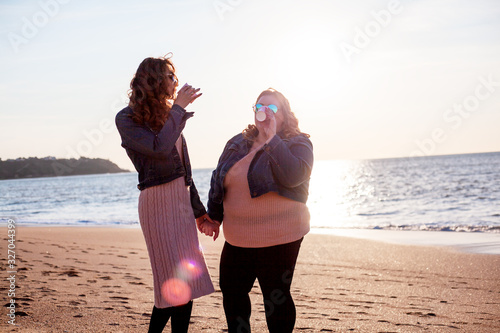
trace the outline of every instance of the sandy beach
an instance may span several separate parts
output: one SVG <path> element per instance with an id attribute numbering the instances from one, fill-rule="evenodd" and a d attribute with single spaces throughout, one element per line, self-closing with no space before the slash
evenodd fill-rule
<path id="1" fill-rule="evenodd" d="M 295 332 L 500 332 L 500 255 L 462 253 L 450 248 L 394 244 L 330 235 L 308 234 L 304 240 L 299 257 L 292 289 L 297 309 Z M 140 228 L 72 227 L 17 227 L 16 232 L 16 326 L 8 325 L 9 283 L 7 279 L 7 229 L 3 227 L 0 247 L 2 255 L 1 314 L 0 330 L 7 332 L 146 332 L 153 303 L 152 277 L 144 240 Z M 225 321 L 222 306 L 222 295 L 218 286 L 218 272 L 219 256 L 224 242 L 222 238 L 214 242 L 209 237 L 200 237 L 217 292 L 195 301 L 190 332 L 225 332 Z M 252 305 L 252 332 L 267 332 L 261 296 L 257 283 L 251 293 Z M 169 323 L 164 332 L 170 332 Z"/>

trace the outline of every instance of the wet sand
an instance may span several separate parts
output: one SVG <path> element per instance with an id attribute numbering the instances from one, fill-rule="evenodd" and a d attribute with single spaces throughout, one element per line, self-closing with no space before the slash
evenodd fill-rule
<path id="1" fill-rule="evenodd" d="M 451 248 L 395 244 L 331 235 L 310 234 L 305 237 L 298 260 L 292 288 L 297 310 L 295 332 L 500 332 L 500 255 L 462 253 Z M 16 232 L 16 327 L 8 324 L 9 283 L 7 279 L 7 229 L 3 227 L 0 247 L 2 268 L 1 299 L 2 303 L 0 331 L 11 332 L 146 332 L 153 303 L 152 275 L 145 245 L 140 229 L 92 227 L 17 227 Z M 217 291 L 195 301 L 190 332 L 226 332 L 221 292 L 218 286 L 219 256 L 224 242 L 222 238 L 214 242 L 208 237 L 200 236 L 209 268 Z M 257 282 L 251 292 L 252 306 L 252 332 L 267 332 L 261 295 Z M 170 332 L 169 323 L 164 332 Z"/>

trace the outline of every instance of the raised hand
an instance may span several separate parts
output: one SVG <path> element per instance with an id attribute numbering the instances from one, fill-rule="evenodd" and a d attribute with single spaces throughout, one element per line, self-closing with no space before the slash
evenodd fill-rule
<path id="1" fill-rule="evenodd" d="M 263 129 L 265 137 L 267 142 L 275 136 L 277 131 L 277 125 L 276 118 L 274 113 L 271 109 L 266 106 L 265 109 L 267 119 L 264 121 L 262 129 Z"/>
<path id="2" fill-rule="evenodd" d="M 177 96 L 173 103 L 176 104 L 184 108 L 185 108 L 191 103 L 203 94 L 197 92 L 201 89 L 199 88 L 194 88 L 186 83 L 177 93 Z"/>
<path id="3" fill-rule="evenodd" d="M 270 108 L 266 106 L 262 106 L 266 115 L 266 119 L 263 121 L 256 121 L 257 128 L 259 129 L 259 139 L 258 141 L 262 144 L 267 143 L 276 135 L 277 129 L 277 124 L 276 117 L 274 113 Z"/>

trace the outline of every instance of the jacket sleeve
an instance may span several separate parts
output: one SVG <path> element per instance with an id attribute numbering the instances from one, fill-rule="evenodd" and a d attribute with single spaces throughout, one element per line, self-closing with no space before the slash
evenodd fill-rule
<path id="1" fill-rule="evenodd" d="M 218 164 L 216 168 L 212 173 L 210 191 L 209 191 L 207 207 L 209 216 L 213 220 L 219 221 L 221 224 L 223 221 L 224 211 L 223 202 L 218 203 L 214 199 L 216 188 L 220 187 L 221 192 L 223 189 L 222 179 L 220 179 L 220 176 L 222 165 L 226 157 L 228 151 L 228 147 L 232 145 L 233 141 L 238 135 L 227 142 L 221 155 L 219 159 Z"/>
<path id="2" fill-rule="evenodd" d="M 197 189 L 193 180 L 190 186 L 190 196 L 191 204 L 195 218 L 202 217 L 205 213 L 206 215 L 206 210 L 203 204 L 200 199 Z"/>
<path id="3" fill-rule="evenodd" d="M 211 219 L 217 221 L 221 223 L 223 222 L 224 210 L 223 203 L 218 203 L 213 200 L 214 190 L 215 185 L 217 180 L 217 169 L 213 171 L 211 181 L 211 186 L 208 197 L 208 201 L 207 205 L 208 213 Z"/>
<path id="4" fill-rule="evenodd" d="M 134 122 L 128 114 L 120 112 L 116 117 L 115 121 L 122 140 L 122 147 L 130 149 L 149 157 L 155 158 L 167 156 L 172 150 L 178 138 L 185 126 L 187 119 L 193 116 L 193 112 L 188 112 L 178 105 L 174 104 L 171 109 L 168 117 L 162 129 L 156 133 Z"/>
<path id="5" fill-rule="evenodd" d="M 286 141 L 275 135 L 270 142 L 264 145 L 263 150 L 269 159 L 275 180 L 285 187 L 293 188 L 298 186 L 309 179 L 311 174 L 313 163 L 313 147 L 311 141 L 304 135 L 297 136 Z"/>

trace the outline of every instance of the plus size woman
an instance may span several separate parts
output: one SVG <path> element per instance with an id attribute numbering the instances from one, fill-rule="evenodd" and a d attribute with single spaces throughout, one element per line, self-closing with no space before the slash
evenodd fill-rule
<path id="1" fill-rule="evenodd" d="M 254 125 L 249 125 L 243 132 L 229 140 L 212 175 L 208 206 L 209 214 L 216 224 L 206 224 L 204 229 L 207 234 L 218 233 L 218 226 L 222 224 L 225 241 L 220 264 L 220 285 L 229 333 L 250 332 L 250 318 L 251 310 L 249 293 L 257 278 L 263 294 L 268 330 L 272 332 L 292 332 L 295 324 L 296 312 L 290 289 L 300 246 L 304 236 L 309 232 L 309 213 L 306 203 L 308 196 L 309 180 L 313 164 L 313 149 L 309 136 L 299 130 L 297 119 L 291 110 L 288 100 L 279 92 L 273 89 L 267 89 L 258 96 L 255 107 Z"/>

